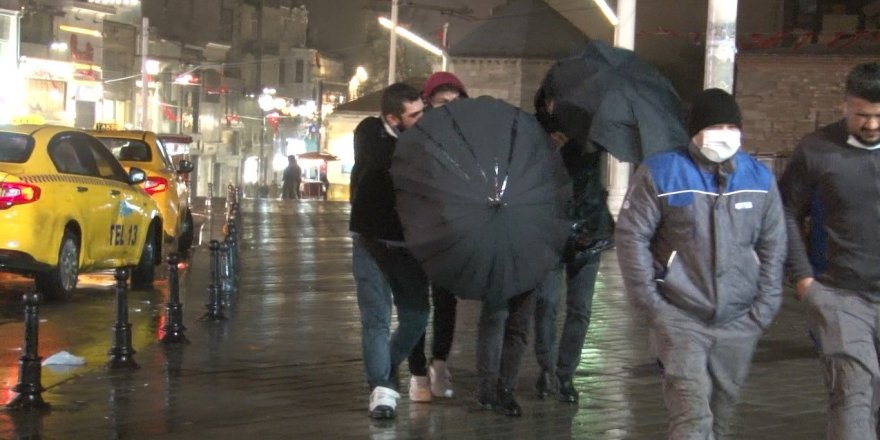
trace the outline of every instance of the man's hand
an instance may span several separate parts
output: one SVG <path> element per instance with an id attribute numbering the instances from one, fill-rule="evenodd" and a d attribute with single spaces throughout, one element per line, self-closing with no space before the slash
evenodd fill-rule
<path id="1" fill-rule="evenodd" d="M 550 134 L 550 136 L 556 148 L 560 148 L 568 142 L 568 137 L 564 133 L 556 131 Z"/>
<path id="2" fill-rule="evenodd" d="M 799 280 L 796 285 L 795 297 L 799 300 L 803 300 L 806 296 L 808 288 L 814 281 L 814 277 L 807 277 Z"/>

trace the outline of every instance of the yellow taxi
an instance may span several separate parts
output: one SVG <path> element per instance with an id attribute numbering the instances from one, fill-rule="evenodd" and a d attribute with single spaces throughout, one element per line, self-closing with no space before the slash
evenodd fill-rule
<path id="1" fill-rule="evenodd" d="M 154 278 L 155 265 L 161 263 L 161 245 L 162 217 L 155 202 L 139 187 L 146 177 L 142 170 L 133 167 L 127 172 L 98 140 L 84 132 L 73 128 L 47 125 L 22 125 L 18 126 L 0 126 L 0 270 L 34 276 L 38 290 L 48 298 L 68 298 L 75 289 L 79 273 L 122 267 L 134 267 L 131 281 L 134 286 L 150 285 Z"/>
<path id="2" fill-rule="evenodd" d="M 179 252 L 187 251 L 192 245 L 194 237 L 194 224 L 189 202 L 190 200 L 189 189 L 183 176 L 193 171 L 193 164 L 187 160 L 180 160 L 175 166 L 165 146 L 158 135 L 150 131 L 134 130 L 116 130 L 114 124 L 98 124 L 97 128 L 88 132 L 100 140 L 125 168 L 137 167 L 146 171 L 146 179 L 142 185 L 144 190 L 157 201 L 164 223 L 164 237 L 167 243 L 176 243 Z"/>

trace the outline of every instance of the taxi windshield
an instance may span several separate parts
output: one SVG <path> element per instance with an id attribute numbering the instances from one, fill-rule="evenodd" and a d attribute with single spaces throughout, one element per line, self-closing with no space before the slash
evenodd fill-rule
<path id="1" fill-rule="evenodd" d="M 98 139 L 111 151 L 118 161 L 127 161 L 148 162 L 152 161 L 152 154 L 149 145 L 144 142 L 139 140 L 115 138 L 108 138 L 102 137 Z"/>
<path id="2" fill-rule="evenodd" d="M 23 163 L 27 161 L 30 156 L 33 149 L 33 141 L 31 137 L 23 134 L 13 133 L 0 133 L 0 162 L 17 163 Z"/>

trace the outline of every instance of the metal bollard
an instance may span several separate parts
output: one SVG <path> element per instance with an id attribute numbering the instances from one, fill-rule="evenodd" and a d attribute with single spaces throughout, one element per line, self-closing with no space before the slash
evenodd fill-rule
<path id="1" fill-rule="evenodd" d="M 180 302 L 178 265 L 180 260 L 176 253 L 171 253 L 167 259 L 168 264 L 170 289 L 169 300 L 166 306 L 166 322 L 163 328 L 164 334 L 160 341 L 164 343 L 172 343 L 189 342 L 183 332 L 186 328 L 183 323 L 183 306 Z"/>
<path id="2" fill-rule="evenodd" d="M 223 242 L 221 242 L 219 246 L 220 258 L 220 286 L 222 291 L 227 292 L 231 292 L 233 289 L 233 280 L 230 253 L 230 248 L 228 244 L 229 236 L 227 235 Z"/>
<path id="3" fill-rule="evenodd" d="M 209 245 L 210 253 L 210 283 L 208 288 L 209 302 L 206 304 L 207 312 L 202 319 L 219 320 L 225 320 L 226 316 L 224 315 L 221 294 L 219 253 L 220 243 L 216 240 L 211 240 Z"/>
<path id="4" fill-rule="evenodd" d="M 232 242 L 236 242 L 238 237 L 237 236 L 237 221 L 233 218 L 228 221 L 227 226 L 227 238 L 231 239 Z"/>
<path id="5" fill-rule="evenodd" d="M 111 357 L 107 365 L 107 369 L 135 369 L 140 368 L 132 356 L 136 353 L 132 346 L 132 334 L 131 325 L 128 321 L 128 315 L 127 282 L 129 275 L 129 268 L 117 268 L 115 274 L 116 284 L 117 314 L 117 319 L 114 325 L 114 336 L 113 345 L 108 353 Z"/>
<path id="6" fill-rule="evenodd" d="M 239 271 L 238 267 L 239 261 L 237 253 L 237 249 L 231 225 L 230 234 L 225 237 L 225 244 L 227 247 L 227 263 L 229 268 L 228 275 L 235 285 L 237 280 L 237 275 Z"/>
<path id="7" fill-rule="evenodd" d="M 232 277 L 236 286 L 238 283 L 240 272 L 240 259 L 238 239 L 238 228 L 236 222 L 231 222 L 229 225 L 229 234 L 227 237 L 227 243 L 229 247 L 229 254 Z"/>
<path id="8" fill-rule="evenodd" d="M 38 354 L 39 329 L 38 306 L 40 298 L 37 292 L 23 294 L 23 301 L 25 305 L 24 336 L 24 351 L 19 360 L 19 381 L 13 389 L 18 395 L 5 406 L 13 410 L 43 410 L 49 408 L 49 404 L 42 399 L 41 393 L 45 390 L 41 384 L 41 363 L 42 359 Z"/>

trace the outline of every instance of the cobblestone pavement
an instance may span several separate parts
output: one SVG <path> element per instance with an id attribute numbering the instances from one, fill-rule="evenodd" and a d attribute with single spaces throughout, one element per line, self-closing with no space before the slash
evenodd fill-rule
<path id="1" fill-rule="evenodd" d="M 181 282 L 189 345 L 166 347 L 153 343 L 138 348 L 135 358 L 142 368 L 131 372 L 109 372 L 97 367 L 50 388 L 42 395 L 53 406 L 50 414 L 0 413 L 0 438 L 85 439 L 118 438 L 304 439 L 341 438 L 399 439 L 437 438 L 464 439 L 656 439 L 665 437 L 666 413 L 662 402 L 657 367 L 647 348 L 645 326 L 635 317 L 624 299 L 620 274 L 613 252 L 605 254 L 601 267 L 591 326 L 576 380 L 582 401 L 576 405 L 536 399 L 532 387 L 538 371 L 532 352 L 525 359 L 517 394 L 525 412 L 518 420 L 474 409 L 472 402 L 476 376 L 474 351 L 478 303 L 461 301 L 450 364 L 457 391 L 456 398 L 427 404 L 409 403 L 404 390 L 396 421 L 376 422 L 367 417 L 367 392 L 361 363 L 359 318 L 351 273 L 351 243 L 347 233 L 348 203 L 244 200 L 241 242 L 242 269 L 238 291 L 229 296 L 228 320 L 220 322 L 199 321 L 205 310 L 208 264 L 206 248 L 198 247 Z M 731 439 L 821 439 L 825 417 L 823 387 L 817 361 L 803 330 L 803 310 L 787 296 L 782 313 L 761 342 L 737 412 Z"/>

